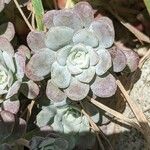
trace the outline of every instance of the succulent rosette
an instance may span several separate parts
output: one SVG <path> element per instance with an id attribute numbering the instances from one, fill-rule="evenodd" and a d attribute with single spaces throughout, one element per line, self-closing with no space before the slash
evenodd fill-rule
<path id="1" fill-rule="evenodd" d="M 27 92 L 26 95 L 29 98 L 36 97 L 38 94 L 38 86 L 32 81 L 24 80 L 25 64 L 26 58 L 29 56 L 30 52 L 28 48 L 26 46 L 22 45 L 20 46 L 16 52 L 15 51 L 11 43 L 10 43 L 13 38 L 14 38 L 15 32 L 13 24 L 9 22 L 10 23 L 7 23 L 0 25 L 0 46 L 1 44 L 0 51 L 0 92 L 1 102 L 3 102 L 3 106 L 4 110 L 9 110 L 10 112 L 17 113 L 17 112 L 19 108 L 19 100 L 15 97 L 15 101 L 11 101 L 10 98 L 13 96 L 15 96 L 20 92 L 18 91 L 24 88 L 23 87 L 29 87 L 24 89 L 29 92 Z"/>
<path id="2" fill-rule="evenodd" d="M 40 111 L 36 117 L 36 123 L 38 127 L 42 128 L 48 126 L 52 127 L 52 131 L 59 134 L 63 135 L 65 139 L 69 140 L 70 146 L 74 147 L 75 145 L 79 147 L 86 147 L 88 150 L 88 148 L 93 146 L 95 142 L 95 135 L 91 132 L 90 131 L 90 127 L 88 119 L 83 113 L 82 115 L 81 109 L 78 105 L 72 104 L 61 106 L 56 106 L 53 104 L 48 105 L 50 106 L 43 106 L 41 111 Z M 100 115 L 96 108 L 94 106 L 88 105 L 93 111 L 94 112 L 90 111 L 90 115 L 95 122 L 97 122 L 98 119 L 99 121 Z M 54 144 L 50 142 L 49 146 L 50 145 Z M 84 146 L 83 145 L 83 143 L 85 143 Z M 88 140 L 88 145 L 87 143 Z"/>
<path id="3" fill-rule="evenodd" d="M 52 10 L 47 12 L 44 16 L 44 22 L 48 32 L 40 32 L 34 31 L 29 33 L 27 40 L 29 46 L 34 54 L 31 58 L 26 67 L 26 74 L 29 79 L 36 81 L 40 81 L 47 77 L 51 75 L 51 79 L 48 82 L 46 92 L 48 98 L 54 102 L 58 102 L 65 101 L 67 97 L 72 100 L 77 101 L 84 99 L 88 95 L 90 88 L 93 93 L 99 97 L 110 97 L 115 94 L 117 88 L 116 81 L 110 71 L 113 66 L 113 72 L 120 72 L 126 67 L 128 58 L 125 56 L 124 52 L 119 49 L 113 50 L 108 50 L 113 44 L 115 35 L 113 25 L 111 20 L 106 17 L 94 18 L 94 12 L 91 6 L 86 2 L 80 2 L 71 9 L 57 10 Z"/>

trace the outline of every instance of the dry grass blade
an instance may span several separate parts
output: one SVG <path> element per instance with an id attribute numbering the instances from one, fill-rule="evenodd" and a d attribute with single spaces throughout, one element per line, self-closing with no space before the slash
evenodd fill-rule
<path id="1" fill-rule="evenodd" d="M 29 119 L 31 115 L 33 106 L 34 106 L 35 102 L 33 99 L 29 105 L 28 104 L 27 111 L 28 109 L 27 114 L 26 121 L 28 122 Z"/>
<path id="2" fill-rule="evenodd" d="M 103 147 L 103 144 L 102 144 L 100 139 L 98 133 L 100 133 L 102 137 L 103 137 L 110 147 L 110 150 L 112 150 L 113 149 L 111 144 L 105 135 L 102 131 L 96 124 L 92 119 L 85 111 L 84 109 L 85 109 L 81 101 L 80 104 L 83 109 L 82 108 L 82 113 L 87 117 L 91 125 L 97 136 L 100 146 Z"/>
<path id="3" fill-rule="evenodd" d="M 24 20 L 27 25 L 31 31 L 35 31 L 34 30 L 26 17 L 19 5 L 17 1 L 18 0 L 13 0 L 17 8 Z"/>
<path id="4" fill-rule="evenodd" d="M 131 109 L 135 115 L 143 131 L 143 133 L 147 141 L 150 142 L 150 127 L 148 123 L 148 121 L 145 116 L 143 112 L 136 102 L 132 100 L 131 99 L 127 92 L 119 80 L 117 80 L 117 84 L 119 88 L 124 95 Z"/>
<path id="5" fill-rule="evenodd" d="M 90 98 L 89 96 L 87 97 L 91 102 L 92 103 L 101 109 L 107 112 L 115 117 L 116 117 L 117 120 L 118 118 L 121 123 L 126 123 L 126 124 L 131 126 L 137 129 L 142 132 L 140 127 L 139 124 L 132 119 L 127 118 L 127 117 L 120 113 L 114 110 L 99 102 L 92 98 Z"/>

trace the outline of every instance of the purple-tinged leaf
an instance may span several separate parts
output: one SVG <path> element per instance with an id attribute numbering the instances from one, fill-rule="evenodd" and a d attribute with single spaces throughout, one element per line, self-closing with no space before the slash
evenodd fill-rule
<path id="1" fill-rule="evenodd" d="M 31 55 L 31 53 L 29 49 L 29 48 L 24 45 L 20 45 L 17 50 L 18 50 L 18 53 L 22 55 L 23 56 L 24 56 L 28 59 L 30 59 Z"/>
<path id="2" fill-rule="evenodd" d="M 114 95 L 117 89 L 117 86 L 115 78 L 110 74 L 105 77 L 101 77 L 97 76 L 94 82 L 91 86 L 91 89 L 96 96 L 105 98 L 106 97 L 110 97 Z"/>
<path id="3" fill-rule="evenodd" d="M 6 100 L 7 99 L 17 94 L 19 90 L 21 85 L 21 81 L 15 81 L 11 87 L 10 87 L 6 96 Z"/>
<path id="4" fill-rule="evenodd" d="M 78 14 L 77 14 L 70 9 L 68 10 L 64 10 L 58 11 L 60 12 L 56 15 L 54 15 L 53 22 L 55 26 L 64 26 L 74 29 L 75 31 L 81 29 L 82 27 L 82 21 Z"/>
<path id="5" fill-rule="evenodd" d="M 133 72 L 138 68 L 139 60 L 140 60 L 138 54 L 132 50 L 130 49 L 124 49 L 122 50 L 125 55 L 127 59 L 127 65 L 129 68 L 131 72 Z"/>
<path id="6" fill-rule="evenodd" d="M 80 2 L 76 4 L 74 8 L 74 10 L 78 15 L 79 13 L 79 15 L 81 18 L 83 22 L 83 27 L 89 27 L 89 25 L 94 19 L 94 12 L 90 4 L 86 2 Z"/>
<path id="7" fill-rule="evenodd" d="M 48 11 L 45 13 L 43 18 L 45 26 L 47 27 L 45 28 L 49 28 L 48 29 L 54 26 L 53 20 L 54 16 L 58 14 L 60 12 L 57 10 L 51 10 L 49 11 Z"/>
<path id="8" fill-rule="evenodd" d="M 22 79 L 24 77 L 25 69 L 25 63 L 26 59 L 24 55 L 23 55 L 18 52 L 16 52 L 15 55 L 15 59 L 17 70 L 17 71 L 16 75 L 18 79 Z"/>
<path id="9" fill-rule="evenodd" d="M 113 71 L 116 72 L 120 72 L 126 67 L 127 61 L 125 54 L 119 49 L 116 47 L 111 47 L 113 48 L 109 49 L 109 53 L 110 52 L 113 64 Z"/>
<path id="10" fill-rule="evenodd" d="M 28 46 L 30 47 L 30 48 L 34 53 L 41 52 L 42 47 L 43 48 L 46 48 L 45 41 L 44 43 L 45 37 L 45 33 L 44 32 L 32 31 L 28 34 L 27 39 Z"/>
<path id="11" fill-rule="evenodd" d="M 114 28 L 112 22 L 109 18 L 105 17 L 101 17 L 100 19 L 92 22 L 90 26 L 90 29 L 94 31 L 95 35 L 96 34 L 99 39 L 99 47 L 106 48 L 108 48 L 113 44 L 115 35 Z"/>
<path id="12" fill-rule="evenodd" d="M 0 37 L 4 37 L 5 38 L 9 40 L 7 41 L 11 41 L 14 37 L 15 33 L 14 25 L 10 22 L 6 23 L 5 23 L 1 25 L 0 26 Z"/>
<path id="13" fill-rule="evenodd" d="M 4 4 L 5 6 L 4 1 L 4 0 L 0 0 L 0 13 L 4 8 Z"/>
<path id="14" fill-rule="evenodd" d="M 89 91 L 89 85 L 87 84 L 82 83 L 76 79 L 74 78 L 72 78 L 70 85 L 67 89 L 64 90 L 66 94 L 71 100 L 78 101 L 84 99 L 87 95 Z"/>
<path id="15" fill-rule="evenodd" d="M 97 52 L 99 56 L 99 61 L 97 65 L 95 66 L 96 68 L 96 74 L 98 75 L 102 75 L 108 71 L 108 68 L 109 70 L 112 65 L 110 52 L 109 54 L 108 50 L 101 48 L 99 48 Z"/>
<path id="16" fill-rule="evenodd" d="M 14 50 L 12 46 L 8 40 L 6 38 L 0 37 L 0 42 L 1 46 L 0 49 L 2 51 L 8 52 L 7 53 L 12 56 L 14 55 Z"/>
<path id="17" fill-rule="evenodd" d="M 4 101 L 2 106 L 5 111 L 8 111 L 14 114 L 17 114 L 19 110 L 20 106 L 20 101 L 18 100 L 14 100 L 12 101 L 9 99 Z"/>
<path id="18" fill-rule="evenodd" d="M 46 93 L 47 97 L 55 103 L 58 103 L 66 100 L 67 97 L 66 96 L 64 92 L 62 91 L 53 83 L 52 82 L 50 79 L 47 84 Z"/>
<path id="19" fill-rule="evenodd" d="M 44 76 L 48 75 L 50 73 L 51 69 L 51 67 L 53 63 L 55 60 L 55 52 L 51 50 L 47 49 L 45 49 L 41 52 L 37 53 L 32 56 L 26 67 L 26 74 L 28 78 L 34 81 L 39 81 L 44 79 Z"/>

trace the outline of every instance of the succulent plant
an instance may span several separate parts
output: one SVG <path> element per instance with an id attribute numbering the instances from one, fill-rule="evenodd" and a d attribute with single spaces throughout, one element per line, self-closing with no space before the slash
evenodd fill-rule
<path id="1" fill-rule="evenodd" d="M 69 137 L 69 143 L 73 143 L 71 145 L 79 148 L 80 147 L 83 149 L 87 149 L 92 147 L 95 143 L 96 138 L 95 136 L 90 130 L 89 122 L 86 116 L 81 113 L 81 111 L 80 107 L 74 104 L 65 105 L 61 106 L 56 106 L 53 104 L 48 105 L 50 106 L 44 106 L 37 116 L 36 119 L 36 123 L 40 128 L 44 127 L 48 125 L 52 127 L 52 131 L 59 134 L 63 135 L 63 137 L 68 139 Z M 86 103 L 85 107 L 90 114 L 91 117 L 97 124 L 100 119 L 100 115 L 96 108 L 93 106 L 92 108 L 91 104 Z M 68 149 L 70 150 L 72 148 Z M 94 110 L 89 110 L 92 109 Z M 87 143 L 88 141 L 88 145 Z"/>
<path id="2" fill-rule="evenodd" d="M 15 113 L 18 111 L 19 107 L 19 101 L 10 101 L 10 98 L 15 95 L 18 94 L 19 90 L 25 92 L 24 90 L 28 91 L 25 95 L 29 98 L 33 98 L 37 96 L 39 91 L 38 86 L 32 81 L 27 80 L 27 81 L 24 80 L 25 62 L 27 57 L 29 57 L 30 52 L 28 48 L 26 46 L 22 45 L 18 48 L 17 52 L 15 52 L 11 43 L 10 42 L 13 38 L 15 34 L 14 28 L 13 24 L 9 22 L 10 23 L 7 23 L 0 25 L 0 46 L 1 44 L 0 51 L 0 94 L 1 98 L 4 94 L 4 97 L 1 102 L 3 102 L 4 100 L 3 107 L 4 109 L 12 112 Z"/>
<path id="3" fill-rule="evenodd" d="M 0 111 L 0 130 L 1 128 L 0 137 L 0 144 L 7 143 L 11 143 L 20 138 L 23 136 L 26 130 L 26 122 L 21 118 L 19 118 L 10 112 L 6 111 Z"/>
<path id="4" fill-rule="evenodd" d="M 57 10 L 52 10 L 47 12 L 44 17 L 45 26 L 47 27 L 48 31 L 46 32 L 39 32 L 33 31 L 28 34 L 27 41 L 29 46 L 34 54 L 31 58 L 26 67 L 26 74 L 31 80 L 36 81 L 40 81 L 47 77 L 51 77 L 47 84 L 46 94 L 49 99 L 54 102 L 60 102 L 64 101 L 68 98 L 72 100 L 77 101 L 84 99 L 88 95 L 90 88 L 94 94 L 99 97 L 110 97 L 115 94 L 117 87 L 115 77 L 110 73 L 113 69 L 114 72 L 120 72 L 128 65 L 133 72 L 137 66 L 137 65 L 132 68 L 132 60 L 128 61 L 128 57 L 124 51 L 117 49 L 112 51 L 110 48 L 113 44 L 115 35 L 113 25 L 111 20 L 106 17 L 102 17 L 94 18 L 94 12 L 91 6 L 86 2 L 80 2 L 71 9 Z M 133 52 L 133 57 L 137 57 L 137 54 Z M 135 65 L 138 61 L 136 60 Z"/>
<path id="5" fill-rule="evenodd" d="M 42 109 L 37 116 L 36 120 L 39 127 L 44 127 L 42 126 L 50 125 L 52 126 L 54 131 L 68 134 L 71 133 L 77 133 L 89 131 L 89 124 L 88 120 L 86 116 L 82 115 L 79 108 L 71 105 L 67 105 L 59 107 L 55 106 L 52 104 L 48 106 L 43 106 Z M 47 114 L 49 115 L 46 115 Z"/>
<path id="6" fill-rule="evenodd" d="M 52 150 L 70 150 L 74 148 L 75 144 L 74 140 L 71 135 L 70 137 L 68 136 L 63 135 L 53 132 L 55 133 L 50 133 L 47 137 L 43 138 L 45 137 L 33 137 L 31 140 L 29 146 L 30 144 L 30 149 L 33 150 L 47 150 L 45 149 Z"/>

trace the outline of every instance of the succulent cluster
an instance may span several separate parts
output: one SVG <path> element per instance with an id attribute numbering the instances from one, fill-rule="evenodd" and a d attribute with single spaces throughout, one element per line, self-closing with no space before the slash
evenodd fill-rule
<path id="1" fill-rule="evenodd" d="M 117 46 L 113 46 L 115 34 L 112 22 L 108 17 L 94 17 L 94 11 L 88 2 L 81 2 L 69 9 L 48 11 L 44 16 L 44 24 L 47 30 L 42 32 L 32 31 L 27 35 L 27 43 L 31 51 L 26 46 L 22 45 L 15 51 L 11 43 L 11 42 L 15 34 L 13 23 L 7 23 L 0 25 L 0 99 L 0 128 L 2 131 L 0 134 L 0 146 L 5 149 L 9 149 L 9 145 L 2 143 L 6 143 L 21 137 L 25 131 L 26 127 L 26 124 L 24 120 L 16 117 L 20 107 L 20 101 L 18 97 L 20 93 L 24 94 L 28 99 L 35 99 L 39 94 L 39 87 L 43 86 L 48 99 L 50 100 L 50 104 L 47 106 L 42 106 L 41 110 L 36 117 L 36 125 L 40 128 L 47 126 L 51 127 L 54 132 L 45 137 L 34 137 L 30 142 L 31 149 L 35 150 L 40 149 L 49 149 L 70 150 L 76 147 L 83 149 L 89 149 L 95 144 L 95 135 L 88 133 L 91 131 L 88 118 L 82 112 L 79 103 L 74 102 L 85 99 L 89 92 L 92 91 L 93 95 L 103 98 L 107 98 L 113 96 L 117 89 L 116 80 L 113 74 L 120 72 L 127 68 L 129 68 L 132 73 L 137 68 L 139 59 L 136 53 L 129 49 L 125 48 L 125 50 L 119 43 Z M 102 117 L 99 110 L 86 100 L 81 102 L 83 108 L 87 111 L 89 115 L 96 124 L 101 123 L 101 119 Z M 0 12 L 3 8 L 4 4 L 9 2 L 7 1 L 0 0 Z"/>
<path id="2" fill-rule="evenodd" d="M 94 12 L 90 5 L 86 2 L 80 2 L 71 9 L 57 10 L 52 10 L 47 12 L 44 17 L 45 26 L 47 27 L 47 32 L 30 32 L 27 39 L 28 44 L 34 54 L 31 58 L 26 67 L 26 74 L 29 79 L 36 81 L 41 81 L 47 77 L 51 79 L 47 83 L 46 93 L 48 98 L 52 101 L 56 103 L 65 101 L 68 98 L 72 100 L 77 101 L 84 99 L 88 95 L 90 88 L 93 93 L 99 97 L 110 97 L 115 94 L 117 88 L 116 81 L 111 72 L 120 72 L 128 65 L 132 72 L 137 66 L 138 60 L 134 61 L 135 66 L 133 66 L 133 63 L 128 55 L 126 51 L 125 52 L 119 49 L 110 49 L 114 41 L 114 30 L 112 22 L 108 17 L 102 17 L 94 18 Z M 133 57 L 138 57 L 135 53 L 131 51 L 128 53 L 133 53 Z"/>

